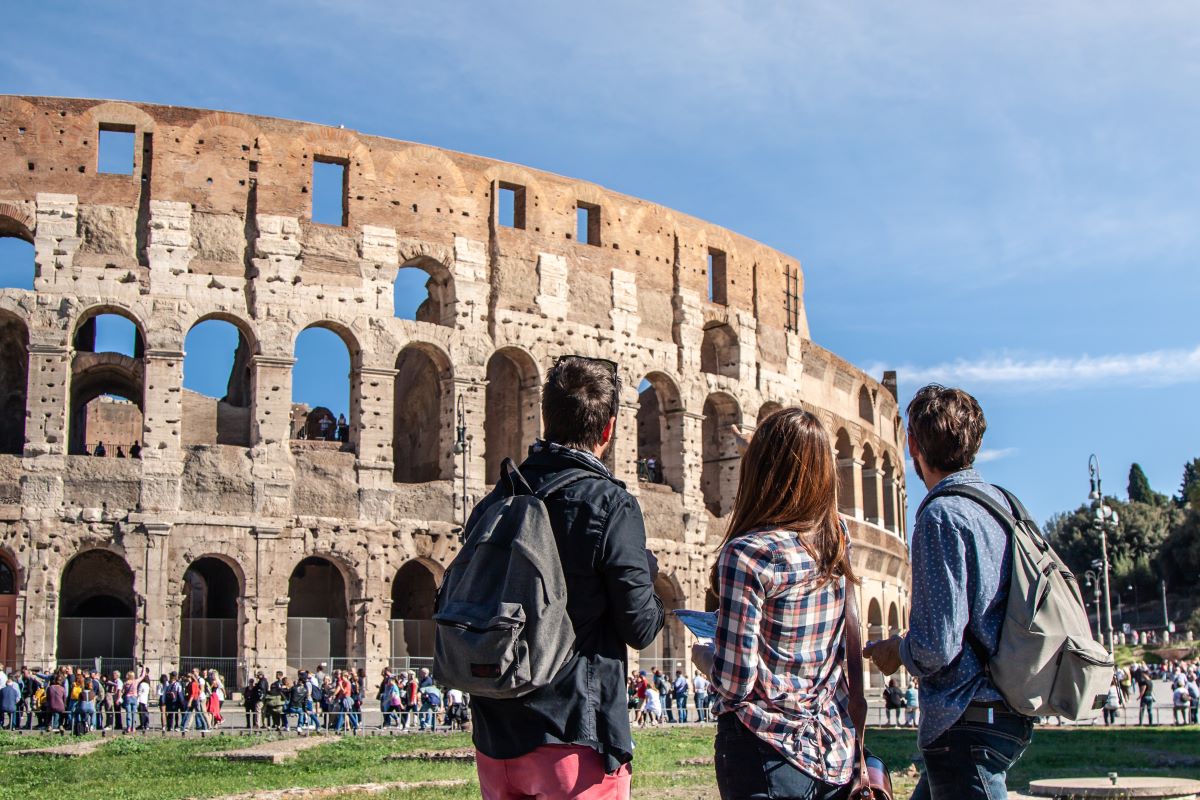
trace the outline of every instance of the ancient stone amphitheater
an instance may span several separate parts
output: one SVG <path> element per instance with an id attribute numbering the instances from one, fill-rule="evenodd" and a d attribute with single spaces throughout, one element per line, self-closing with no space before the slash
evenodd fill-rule
<path id="1" fill-rule="evenodd" d="M 902 627 L 907 606 L 903 433 L 892 374 L 879 383 L 809 339 L 798 260 L 692 217 L 590 184 L 507 163 L 318 125 L 204 110 L 92 100 L 0 96 L 0 235 L 26 241 L 32 289 L 10 288 L 0 294 L 0 664 L 83 663 L 218 666 L 228 673 L 326 663 L 378 669 L 420 663 L 430 655 L 432 591 L 456 550 L 463 511 L 485 492 L 503 456 L 519 457 L 539 431 L 539 383 L 555 357 L 570 352 L 618 361 L 625 386 L 611 466 L 639 498 L 662 570 L 657 589 L 669 609 L 702 605 L 708 568 L 736 489 L 738 462 L 730 424 L 750 429 L 772 409 L 797 404 L 817 412 L 836 440 L 842 509 L 850 523 L 871 637 Z M 327 437 L 292 395 L 297 337 L 313 326 L 330 330 L 346 345 L 350 363 L 346 426 Z M 218 399 L 183 389 L 185 341 L 193 327 L 210 319 L 235 325 L 238 342 L 226 393 Z M 393 286 L 404 269 L 423 270 L 428 296 L 409 320 L 396 315 Z M 684 630 L 670 623 L 654 646 L 630 659 L 672 666 L 687 657 Z M 330 225 L 313 221 L 314 170 L 333 169 L 341 188 Z M 116 315 L 136 326 L 129 352 L 97 352 L 97 320 Z M 128 143 L 127 168 L 106 171 L 97 152 L 104 137 Z M 89 455 L 107 435 L 108 457 Z"/>

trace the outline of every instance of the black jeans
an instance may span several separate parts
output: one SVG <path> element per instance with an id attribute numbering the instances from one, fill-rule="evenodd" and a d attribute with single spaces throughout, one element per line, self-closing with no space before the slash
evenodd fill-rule
<path id="1" fill-rule="evenodd" d="M 1031 740 L 1034 720 L 1008 711 L 995 710 L 992 724 L 959 721 L 921 751 L 926 767 L 910 800 L 1007 800 L 1006 772 L 1021 756 Z"/>
<path id="2" fill-rule="evenodd" d="M 734 713 L 726 713 L 719 716 L 715 744 L 715 759 L 717 783 L 722 800 L 844 800 L 849 795 L 849 785 L 837 786 L 817 780 L 795 767 L 770 745 L 763 741 L 740 722 Z"/>

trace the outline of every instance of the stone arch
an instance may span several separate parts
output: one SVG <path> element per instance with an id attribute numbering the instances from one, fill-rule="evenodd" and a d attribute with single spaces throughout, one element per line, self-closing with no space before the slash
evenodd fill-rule
<path id="1" fill-rule="evenodd" d="M 870 392 L 867 387 L 864 385 L 860 387 L 858 395 L 858 409 L 859 417 L 869 424 L 873 425 L 875 420 L 874 406 Z"/>
<path id="2" fill-rule="evenodd" d="M 756 426 L 760 426 L 768 417 L 784 408 L 782 404 L 772 401 L 767 401 L 761 405 L 756 416 Z"/>
<path id="3" fill-rule="evenodd" d="M 213 112 L 196 121 L 184 134 L 176 149 L 183 155 L 176 167 L 179 182 L 193 192 L 190 197 L 195 203 L 193 211 L 210 208 L 214 197 L 225 197 L 233 201 L 233 207 L 227 207 L 221 211 L 244 208 L 250 214 L 256 184 L 270 182 L 274 154 L 269 138 L 246 117 L 226 112 Z"/>
<path id="4" fill-rule="evenodd" d="M 399 267 L 393 289 L 393 306 L 395 316 L 416 321 L 454 327 L 456 319 L 456 310 L 455 287 L 451 269 L 444 263 L 428 256 L 415 256 L 405 260 Z M 425 274 L 424 284 L 425 300 L 418 305 L 412 317 L 401 314 L 400 293 L 411 288 L 412 281 L 406 279 L 406 271 L 413 271 Z"/>
<path id="5" fill-rule="evenodd" d="M 28 355 L 29 333 L 24 321 L 6 312 L 0 312 L 0 453 L 19 455 L 23 453 L 25 441 L 29 359 Z"/>
<path id="6" fill-rule="evenodd" d="M 405 194 L 410 194 L 415 185 L 417 195 L 428 193 L 461 197 L 468 195 L 467 183 L 462 172 L 450 157 L 438 149 L 422 145 L 411 145 L 393 153 L 381 172 L 383 185 L 397 188 Z M 408 178 L 408 183 L 404 184 L 404 178 Z"/>
<path id="7" fill-rule="evenodd" d="M 656 371 L 647 374 L 639 386 L 637 419 L 637 454 L 639 479 L 669 486 L 676 492 L 682 492 L 684 469 L 683 406 L 677 381 L 665 373 Z"/>
<path id="8" fill-rule="evenodd" d="M 332 320 L 320 319 L 308 323 L 296 333 L 292 351 L 296 356 L 296 363 L 293 368 L 294 374 L 297 367 L 304 369 L 311 367 L 307 357 L 300 357 L 301 337 L 313 330 L 323 330 L 334 334 L 345 347 L 349 369 L 347 376 L 345 398 L 337 397 L 345 404 L 333 409 L 324 409 L 334 418 L 335 424 L 322 438 L 332 441 L 341 441 L 343 449 L 356 450 L 361 423 L 361 374 L 358 367 L 361 363 L 362 352 L 359 340 L 346 324 Z M 312 426 L 308 425 L 309 414 L 315 416 L 323 407 L 318 405 L 298 411 L 297 406 L 308 406 L 297 395 L 298 389 L 294 376 L 292 396 L 294 435 L 301 435 L 300 431 L 309 432 Z M 345 428 L 337 423 L 337 417 L 343 413 L 347 415 Z"/>
<path id="9" fill-rule="evenodd" d="M 20 575 L 17 562 L 6 549 L 0 548 L 0 663 L 16 665 L 16 639 L 17 599 L 21 586 Z"/>
<path id="10" fill-rule="evenodd" d="M 854 482 L 854 450 L 849 434 L 845 428 L 838 428 L 835 437 L 835 452 L 838 482 L 838 504 L 839 512 L 848 516 L 854 516 L 857 511 L 855 499 L 856 493 Z"/>
<path id="11" fill-rule="evenodd" d="M 536 362 L 528 352 L 516 346 L 507 346 L 494 352 L 487 362 L 485 400 L 485 480 L 490 483 L 498 479 L 503 458 L 511 458 L 518 463 L 522 461 L 528 448 L 540 433 L 540 397 L 541 377 Z"/>
<path id="12" fill-rule="evenodd" d="M 183 377 L 185 384 L 183 395 L 182 440 L 183 445 L 226 444 L 246 447 L 250 446 L 253 421 L 253 402 L 251 361 L 258 352 L 257 338 L 251 325 L 237 316 L 226 312 L 211 312 L 200 317 L 189 327 L 184 339 Z M 197 353 L 188 345 L 199 326 L 219 324 L 231 327 L 237 336 L 224 386 L 215 388 L 206 393 L 187 386 L 190 381 L 190 370 L 195 368 Z"/>
<path id="13" fill-rule="evenodd" d="M 239 565 L 224 555 L 207 554 L 191 560 L 181 576 L 182 598 L 180 613 L 180 670 L 189 670 L 195 666 L 204 669 L 215 668 L 225 675 L 234 675 L 240 650 L 240 632 L 242 625 L 242 600 L 245 595 L 244 575 Z"/>
<path id="14" fill-rule="evenodd" d="M 667 613 L 663 628 L 659 635 L 650 646 L 640 652 L 639 661 L 643 668 L 650 667 L 660 667 L 669 679 L 677 665 L 686 670 L 691 657 L 687 653 L 686 630 L 677 616 L 670 612 L 683 608 L 687 599 L 676 575 L 663 572 L 658 575 L 654 582 L 654 591 L 661 601 Z"/>
<path id="15" fill-rule="evenodd" d="M 450 467 L 445 434 L 453 424 L 452 365 L 444 353 L 434 346 L 422 343 L 412 343 L 402 349 L 396 360 L 393 415 L 393 443 L 394 481 L 398 483 L 421 483 L 449 478 Z"/>
<path id="16" fill-rule="evenodd" d="M 437 588 L 442 570 L 439 566 L 422 558 L 406 561 L 397 571 L 392 581 L 390 623 L 391 643 L 390 656 L 392 665 L 396 668 L 405 668 L 426 665 L 425 660 L 433 657 L 434 624 L 432 620 Z M 412 659 L 421 659 L 415 665 Z"/>
<path id="17" fill-rule="evenodd" d="M 888 630 L 888 635 L 896 635 L 900 629 L 900 621 L 897 603 L 893 602 L 889 604 L 887 620 Z"/>
<path id="18" fill-rule="evenodd" d="M 153 132 L 157 126 L 154 118 L 137 106 L 121 102 L 103 102 L 89 108 L 81 115 L 98 125 L 105 124 L 126 125 L 134 127 L 140 132 Z"/>
<path id="19" fill-rule="evenodd" d="M 701 371 L 715 375 L 737 378 L 740 359 L 739 343 L 736 333 L 728 323 L 713 323 L 704 328 L 701 346 Z"/>
<path id="20" fill-rule="evenodd" d="M 862 479 L 862 497 L 863 519 L 876 524 L 880 524 L 879 493 L 879 475 L 876 458 L 873 449 L 869 443 L 864 443 L 862 450 L 862 467 L 861 471 Z"/>
<path id="21" fill-rule="evenodd" d="M 715 392 L 706 398 L 703 408 L 702 465 L 701 486 L 705 504 L 710 513 L 718 517 L 726 515 L 732 510 L 738 484 L 740 465 L 740 456 L 732 426 L 742 424 L 741 410 L 736 399 L 727 393 Z"/>
<path id="22" fill-rule="evenodd" d="M 109 662 L 109 668 L 123 669 L 132 667 L 135 649 L 135 620 L 140 601 L 134 589 L 134 574 L 123 555 L 105 548 L 93 548 L 80 551 L 68 561 L 61 574 L 58 590 L 58 610 L 57 661 L 61 664 L 91 664 L 96 657 Z"/>
<path id="23" fill-rule="evenodd" d="M 11 237 L 20 239 L 30 244 L 34 244 L 34 234 L 36 223 L 34 216 L 21 206 L 11 203 L 0 202 L 0 237 Z"/>
<path id="24" fill-rule="evenodd" d="M 90 307 L 79 315 L 72 339 L 74 350 L 71 369 L 68 452 L 72 454 L 97 453 L 115 455 L 118 447 L 125 452 L 144 439 L 145 327 L 141 320 L 128 309 L 109 304 Z M 95 352 L 97 319 L 108 314 L 128 320 L 134 326 L 134 340 L 131 355 L 110 351 Z"/>
<path id="25" fill-rule="evenodd" d="M 287 660 L 289 669 L 314 669 L 316 665 L 346 658 L 348 654 L 350 633 L 348 624 L 349 596 L 348 591 L 352 580 L 348 580 L 344 565 L 339 560 L 326 555 L 314 554 L 305 557 L 293 568 L 288 583 L 287 640 Z"/>

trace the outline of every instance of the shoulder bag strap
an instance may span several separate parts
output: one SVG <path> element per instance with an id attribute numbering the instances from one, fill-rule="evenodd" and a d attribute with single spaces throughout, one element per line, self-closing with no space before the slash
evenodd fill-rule
<path id="1" fill-rule="evenodd" d="M 866 763 L 865 734 L 867 714 L 867 704 L 864 690 L 863 675 L 862 632 L 859 620 L 856 595 L 853 584 L 845 581 L 844 617 L 847 679 L 849 698 L 849 710 L 856 737 L 857 776 L 852 781 L 854 792 L 863 797 L 871 797 L 869 777 Z"/>

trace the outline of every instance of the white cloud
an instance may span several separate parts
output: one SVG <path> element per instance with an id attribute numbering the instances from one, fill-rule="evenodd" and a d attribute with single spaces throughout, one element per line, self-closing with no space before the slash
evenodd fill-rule
<path id="1" fill-rule="evenodd" d="M 897 368 L 900 380 L 911 387 L 933 382 L 951 385 L 977 386 L 984 385 L 1015 388 L 1048 389 L 1092 388 L 1100 384 L 1118 383 L 1125 386 L 1158 387 L 1200 381 L 1200 346 L 1190 350 L 1167 349 L 1134 354 L 1118 354 L 1092 357 L 1088 355 L 1071 358 L 1022 358 L 1010 356 L 988 357 L 973 361 L 961 360 L 923 367 L 911 365 Z M 875 365 L 868 370 L 872 374 L 882 373 L 883 365 Z"/>
<path id="2" fill-rule="evenodd" d="M 990 449 L 986 448 L 982 449 L 976 454 L 975 463 L 986 463 L 1002 459 L 1015 454 L 1019 450 L 1011 448 L 1004 448 Z"/>

